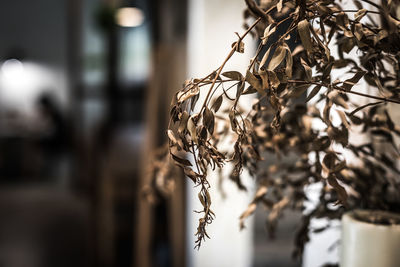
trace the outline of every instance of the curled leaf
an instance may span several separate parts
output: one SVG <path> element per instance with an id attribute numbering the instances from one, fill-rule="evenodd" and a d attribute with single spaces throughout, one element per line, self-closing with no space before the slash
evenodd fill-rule
<path id="1" fill-rule="evenodd" d="M 305 71 L 306 81 L 311 81 L 312 79 L 312 71 L 311 69 L 305 61 L 305 59 L 304 61 L 302 57 L 301 60 L 301 64 L 303 67 Z"/>
<path id="2" fill-rule="evenodd" d="M 367 13 L 367 10 L 365 9 L 361 9 L 357 11 L 354 15 L 355 21 L 359 22 Z"/>
<path id="3" fill-rule="evenodd" d="M 268 25 L 264 31 L 264 34 L 262 38 L 261 37 L 262 41 L 262 44 L 265 45 L 266 45 L 269 37 L 276 31 L 276 27 L 272 24 Z"/>
<path id="4" fill-rule="evenodd" d="M 167 133 L 168 137 L 173 144 L 177 143 L 177 141 L 175 137 L 173 132 L 171 132 L 173 131 L 169 129 L 168 131 L 167 129 Z"/>
<path id="5" fill-rule="evenodd" d="M 171 154 L 171 155 L 175 162 L 179 165 L 188 166 L 192 166 L 191 162 L 189 160 L 181 158 L 177 156 L 172 153 Z"/>
<path id="6" fill-rule="evenodd" d="M 249 71 L 246 74 L 246 82 L 247 82 L 254 88 L 259 92 L 261 93 L 263 92 L 261 82 L 254 74 Z"/>
<path id="7" fill-rule="evenodd" d="M 221 74 L 221 75 L 225 77 L 229 78 L 233 80 L 241 81 L 243 79 L 243 75 L 240 72 L 236 71 L 228 71 Z"/>
<path id="8" fill-rule="evenodd" d="M 282 62 L 285 57 L 286 53 L 286 49 L 282 46 L 278 46 L 275 51 L 268 65 L 267 70 L 273 70 Z"/>
<path id="9" fill-rule="evenodd" d="M 327 180 L 328 180 L 329 185 L 330 185 L 333 187 L 337 194 L 338 195 L 339 203 L 344 204 L 345 204 L 348 196 L 346 191 L 343 186 L 340 185 L 337 180 L 333 175 L 330 175 Z"/>

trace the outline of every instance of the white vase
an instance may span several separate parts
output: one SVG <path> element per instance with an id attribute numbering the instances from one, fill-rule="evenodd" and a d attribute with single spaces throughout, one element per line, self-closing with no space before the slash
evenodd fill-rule
<path id="1" fill-rule="evenodd" d="M 400 215 L 387 212 L 379 211 L 357 210 L 344 214 L 342 218 L 342 233 L 341 244 L 340 267 L 400 267 L 400 224 L 388 225 L 390 224 L 377 224 L 361 221 L 360 218 L 373 214 L 383 218 L 394 219 L 398 222 L 400 219 Z"/>

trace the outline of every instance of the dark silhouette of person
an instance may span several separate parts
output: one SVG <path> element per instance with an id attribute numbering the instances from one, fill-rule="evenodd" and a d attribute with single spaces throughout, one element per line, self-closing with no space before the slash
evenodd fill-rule
<path id="1" fill-rule="evenodd" d="M 47 129 L 39 139 L 40 146 L 44 154 L 45 164 L 45 176 L 52 179 L 56 179 L 60 174 L 60 163 L 64 160 L 70 146 L 70 129 L 66 118 L 61 110 L 60 106 L 52 95 L 45 93 L 38 98 L 37 105 L 38 111 L 39 109 L 41 119 L 45 121 L 47 125 Z"/>

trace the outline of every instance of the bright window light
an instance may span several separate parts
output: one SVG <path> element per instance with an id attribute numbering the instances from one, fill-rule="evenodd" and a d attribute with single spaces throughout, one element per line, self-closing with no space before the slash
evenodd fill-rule
<path id="1" fill-rule="evenodd" d="M 4 76 L 8 78 L 9 79 L 19 79 L 24 73 L 24 68 L 23 63 L 16 59 L 8 59 L 10 60 L 6 60 L 2 65 L 1 70 Z"/>
<path id="2" fill-rule="evenodd" d="M 122 8 L 118 9 L 116 16 L 117 24 L 122 27 L 135 27 L 139 26 L 143 23 L 144 19 L 144 16 L 143 11 L 137 8 L 133 7 L 124 7 L 126 8 Z"/>
<path id="3" fill-rule="evenodd" d="M 22 113 L 29 115 L 35 110 L 35 104 L 38 98 L 44 93 L 51 93 L 60 98 L 61 102 L 65 101 L 64 93 L 66 89 L 63 84 L 65 80 L 62 69 L 47 66 L 33 62 L 25 61 L 21 62 L 15 59 L 10 59 L 0 63 L 0 107 L 3 108 L 17 110 Z"/>

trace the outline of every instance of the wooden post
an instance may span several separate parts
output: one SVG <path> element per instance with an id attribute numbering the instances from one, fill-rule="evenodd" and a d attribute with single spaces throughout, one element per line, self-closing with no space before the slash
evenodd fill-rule
<path id="1" fill-rule="evenodd" d="M 153 69 L 150 83 L 147 93 L 145 120 L 146 124 L 145 133 L 146 140 L 142 153 L 142 168 L 140 186 L 148 185 L 151 179 L 146 171 L 146 167 L 150 162 L 149 154 L 165 140 L 165 131 L 167 126 L 170 103 L 173 95 L 182 85 L 186 77 L 186 31 L 187 1 L 169 0 L 154 0 L 150 2 L 151 18 L 153 25 L 153 37 L 154 41 L 152 63 Z M 169 242 L 171 250 L 172 266 L 181 267 L 185 266 L 185 196 L 184 176 L 176 178 L 176 189 L 174 193 L 167 201 L 167 218 Z M 154 226 L 154 208 L 139 195 L 137 202 L 138 216 L 139 220 L 134 238 L 135 242 L 135 248 L 133 266 L 148 267 L 153 266 L 152 246 Z"/>

